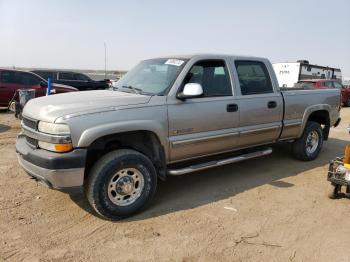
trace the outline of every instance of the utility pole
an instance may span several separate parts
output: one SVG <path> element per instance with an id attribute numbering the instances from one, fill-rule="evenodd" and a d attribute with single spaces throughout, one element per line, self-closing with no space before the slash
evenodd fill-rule
<path id="1" fill-rule="evenodd" d="M 107 76 L 106 69 L 106 44 L 104 41 L 104 48 L 105 62 L 105 79 L 107 79 L 107 77 L 106 74 Z"/>

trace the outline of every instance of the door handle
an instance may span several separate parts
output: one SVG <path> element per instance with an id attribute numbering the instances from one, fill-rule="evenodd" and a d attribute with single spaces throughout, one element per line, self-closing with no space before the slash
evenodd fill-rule
<path id="1" fill-rule="evenodd" d="M 227 112 L 237 112 L 238 110 L 238 105 L 236 104 L 228 104 L 226 110 L 227 108 Z"/>
<path id="2" fill-rule="evenodd" d="M 276 108 L 277 106 L 277 102 L 275 101 L 269 101 L 267 106 L 269 107 L 267 108 Z"/>

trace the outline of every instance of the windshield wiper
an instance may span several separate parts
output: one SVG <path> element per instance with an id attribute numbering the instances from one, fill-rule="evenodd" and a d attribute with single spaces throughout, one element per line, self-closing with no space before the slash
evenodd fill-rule
<path id="1" fill-rule="evenodd" d="M 143 90 L 139 88 L 134 87 L 130 85 L 128 86 L 122 86 L 122 88 L 131 89 L 134 93 L 139 94 L 143 93 Z"/>

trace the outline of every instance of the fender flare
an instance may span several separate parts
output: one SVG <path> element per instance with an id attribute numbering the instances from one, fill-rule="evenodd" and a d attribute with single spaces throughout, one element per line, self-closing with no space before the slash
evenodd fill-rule
<path id="1" fill-rule="evenodd" d="M 327 104 L 320 104 L 318 105 L 313 105 L 306 108 L 303 115 L 301 127 L 298 136 L 298 138 L 301 137 L 304 131 L 306 125 L 311 114 L 318 111 L 327 111 L 330 118 L 331 106 Z"/>

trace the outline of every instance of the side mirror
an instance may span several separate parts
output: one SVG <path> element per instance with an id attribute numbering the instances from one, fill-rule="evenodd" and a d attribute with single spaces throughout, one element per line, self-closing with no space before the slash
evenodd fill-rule
<path id="1" fill-rule="evenodd" d="M 189 83 L 185 85 L 183 91 L 178 94 L 177 97 L 178 99 L 185 100 L 185 99 L 201 97 L 203 94 L 203 89 L 201 85 L 197 83 Z"/>
<path id="2" fill-rule="evenodd" d="M 41 87 L 47 87 L 47 83 L 43 81 L 41 81 L 40 84 Z"/>

